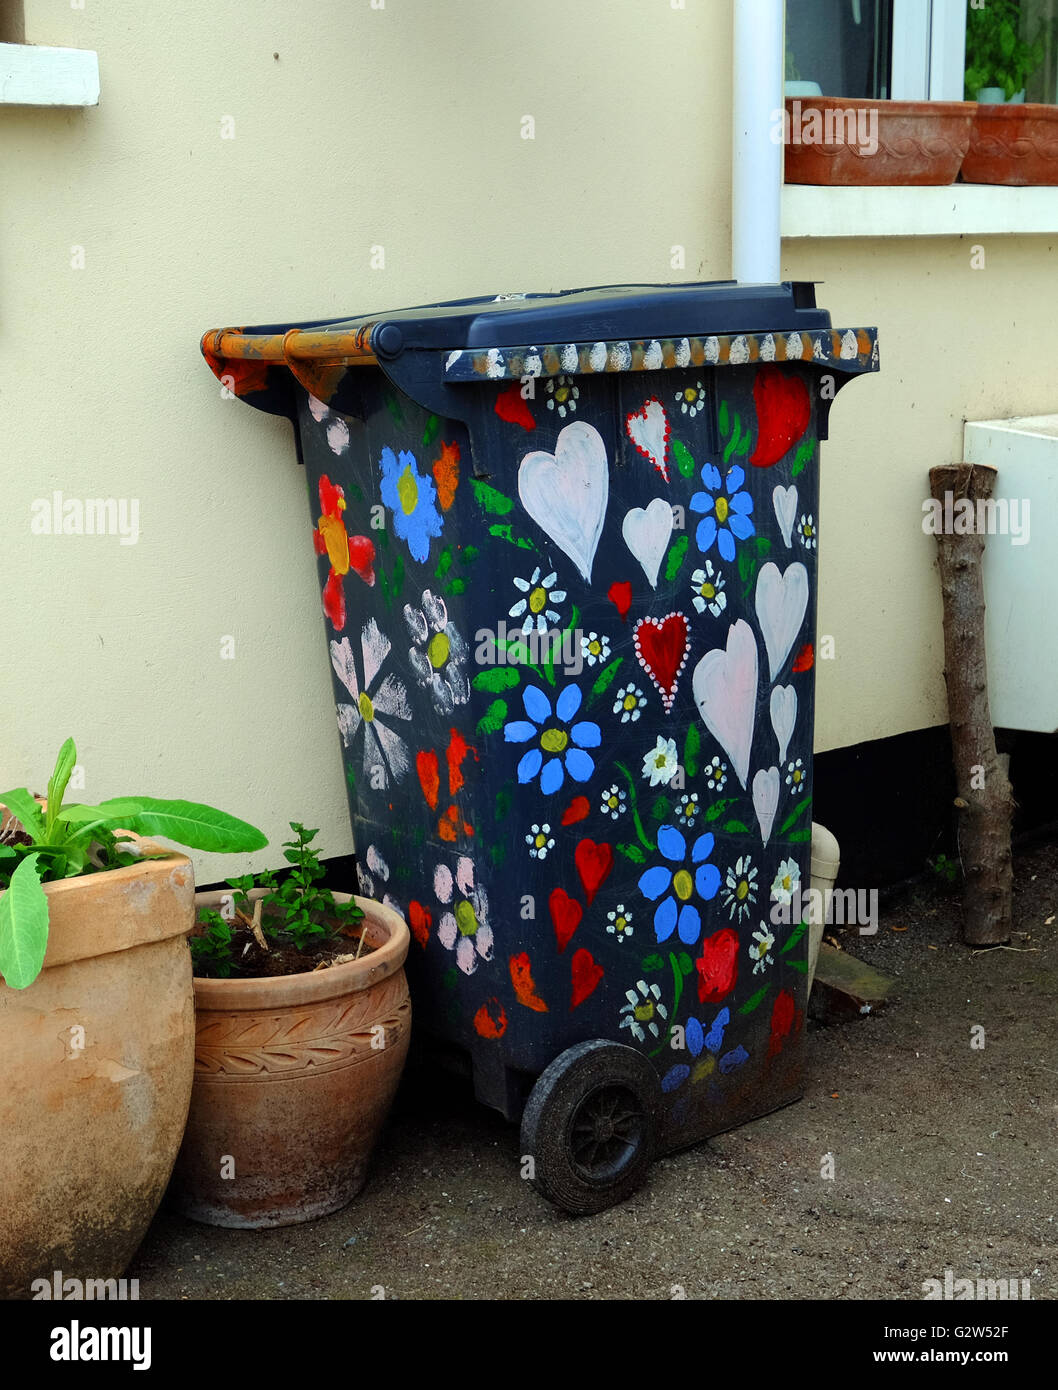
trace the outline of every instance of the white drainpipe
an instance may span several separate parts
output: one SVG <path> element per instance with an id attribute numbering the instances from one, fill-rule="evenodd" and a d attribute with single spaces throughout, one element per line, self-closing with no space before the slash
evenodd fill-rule
<path id="1" fill-rule="evenodd" d="M 734 0 L 732 180 L 732 278 L 743 283 L 777 283 L 780 279 L 781 229 L 780 225 L 784 143 L 772 137 L 783 106 L 785 0 Z"/>

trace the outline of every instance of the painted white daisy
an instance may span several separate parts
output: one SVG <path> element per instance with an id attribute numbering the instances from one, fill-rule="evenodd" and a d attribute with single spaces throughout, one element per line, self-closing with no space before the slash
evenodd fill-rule
<path id="1" fill-rule="evenodd" d="M 648 1032 L 656 1039 L 659 1035 L 659 1021 L 664 1022 L 667 1018 L 667 1009 L 660 1003 L 661 993 L 660 986 L 655 983 L 648 986 L 644 980 L 639 980 L 635 990 L 630 989 L 624 992 L 628 1003 L 622 1007 L 620 1027 L 629 1029 L 638 1041 L 645 1041 Z"/>
<path id="2" fill-rule="evenodd" d="M 752 865 L 750 855 L 738 858 L 734 868 L 727 868 L 723 903 L 729 910 L 730 919 L 737 917 L 740 922 L 749 915 L 752 905 L 756 900 L 756 883 L 758 872 Z"/>
<path id="3" fill-rule="evenodd" d="M 410 635 L 416 645 L 409 650 L 409 659 L 420 685 L 430 689 L 436 710 L 443 715 L 449 715 L 455 706 L 468 703 L 471 685 L 464 669 L 467 652 L 466 644 L 453 623 L 449 620 L 445 600 L 426 588 L 421 595 L 421 606 L 405 605 L 404 616 Z"/>
<path id="4" fill-rule="evenodd" d="M 541 824 L 532 824 L 530 833 L 525 836 L 525 841 L 529 848 L 530 857 L 542 860 L 545 859 L 549 851 L 554 848 L 555 841 L 550 836 L 551 826 L 547 823 Z"/>
<path id="5" fill-rule="evenodd" d="M 753 971 L 754 975 L 764 970 L 766 966 L 774 962 L 770 952 L 775 942 L 775 937 L 765 922 L 761 920 L 760 929 L 752 934 L 752 940 L 748 947 L 750 957 L 754 962 Z"/>
<path id="6" fill-rule="evenodd" d="M 681 413 L 693 419 L 704 407 L 705 401 L 704 387 L 701 381 L 697 381 L 694 386 L 689 386 L 676 393 L 675 400 L 679 406 Z"/>
<path id="7" fill-rule="evenodd" d="M 610 645 L 608 637 L 592 632 L 581 636 L 581 655 L 590 667 L 605 661 L 610 657 Z"/>
<path id="8" fill-rule="evenodd" d="M 600 810 L 605 815 L 616 821 L 625 810 L 626 792 L 613 783 L 601 796 Z"/>
<path id="9" fill-rule="evenodd" d="M 727 782 L 727 766 L 717 755 L 705 766 L 702 773 L 708 789 L 713 792 L 720 792 Z"/>
<path id="10" fill-rule="evenodd" d="M 616 935 L 618 941 L 633 937 L 632 918 L 632 913 L 626 910 L 624 904 L 618 904 L 615 909 L 609 911 L 607 915 L 608 921 L 607 932 Z"/>
<path id="11" fill-rule="evenodd" d="M 629 684 L 618 690 L 613 707 L 613 714 L 620 714 L 622 723 L 637 721 L 640 717 L 642 709 L 646 706 L 647 700 L 642 690 L 633 684 Z"/>
<path id="12" fill-rule="evenodd" d="M 384 788 L 402 780 L 410 765 L 410 750 L 404 738 L 388 725 L 393 721 L 412 721 L 412 710 L 405 685 L 394 673 L 382 676 L 382 669 L 392 650 L 391 644 L 372 616 L 362 628 L 360 644 L 362 680 L 358 674 L 356 660 L 348 636 L 330 641 L 331 662 L 337 677 L 352 697 L 353 704 L 337 704 L 337 718 L 343 745 L 350 749 L 358 740 L 362 745 L 364 779 L 369 785 Z"/>
<path id="13" fill-rule="evenodd" d="M 379 900 L 379 885 L 388 883 L 390 872 L 389 866 L 375 845 L 371 844 L 367 848 L 362 862 L 358 856 L 356 862 L 356 871 L 361 896 Z M 388 892 L 383 892 L 380 899 L 384 905 L 403 913 L 398 903 Z"/>
<path id="14" fill-rule="evenodd" d="M 691 577 L 692 593 L 692 603 L 698 613 L 707 610 L 716 618 L 726 607 L 725 581 L 711 561 L 707 559 L 703 566 L 694 570 Z"/>
<path id="15" fill-rule="evenodd" d="M 560 613 L 550 605 L 563 602 L 567 596 L 566 591 L 554 588 L 557 578 L 557 572 L 552 572 L 541 579 L 541 567 L 537 566 L 529 580 L 514 576 L 513 582 L 516 588 L 527 597 L 517 600 L 507 613 L 510 618 L 523 618 L 521 630 L 524 635 L 535 630 L 542 633 L 547 632 L 549 623 L 553 624 L 560 621 Z"/>
<path id="16" fill-rule="evenodd" d="M 799 867 L 793 858 L 782 860 L 771 888 L 771 898 L 778 902 L 785 905 L 790 903 L 794 894 L 800 883 Z"/>
<path id="17" fill-rule="evenodd" d="M 786 784 L 790 787 L 792 795 L 799 795 L 805 790 L 807 783 L 807 774 L 800 758 L 788 763 L 787 769 Z"/>
<path id="18" fill-rule="evenodd" d="M 678 823 L 689 828 L 693 826 L 700 810 L 698 793 L 691 793 L 682 795 L 676 809 L 676 818 Z"/>
<path id="19" fill-rule="evenodd" d="M 643 777 L 648 778 L 651 787 L 670 782 L 678 767 L 678 759 L 675 740 L 673 738 L 665 739 L 659 735 L 655 747 L 646 754 L 643 760 Z"/>
<path id="20" fill-rule="evenodd" d="M 798 538 L 803 546 L 810 550 L 816 547 L 817 541 L 817 535 L 813 515 L 801 516 L 797 531 Z"/>
<path id="21" fill-rule="evenodd" d="M 547 380 L 545 388 L 547 395 L 547 409 L 555 411 L 560 419 L 576 412 L 579 395 L 579 388 L 572 379 L 564 375 Z"/>

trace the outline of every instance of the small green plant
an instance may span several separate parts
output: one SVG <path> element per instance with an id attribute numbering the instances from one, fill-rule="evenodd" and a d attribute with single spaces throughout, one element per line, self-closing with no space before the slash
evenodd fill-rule
<path id="1" fill-rule="evenodd" d="M 1027 79 L 1033 75 L 1043 62 L 1045 48 L 1040 34 L 1030 43 L 1018 37 L 1022 11 L 1018 0 L 989 0 L 982 8 L 968 7 L 966 37 L 965 98 L 975 101 L 977 90 L 988 87 L 1001 87 L 1008 101 L 1025 86 Z"/>
<path id="2" fill-rule="evenodd" d="M 330 891 L 317 886 L 326 873 L 312 844 L 319 831 L 296 822 L 289 823 L 295 838 L 284 843 L 284 857 L 292 868 L 281 883 L 273 870 L 231 878 L 226 882 L 234 890 L 232 916 L 272 941 L 289 940 L 300 952 L 314 943 L 335 938 L 346 926 L 363 918 L 363 912 L 353 901 L 338 904 Z M 232 971 L 233 932 L 230 920 L 212 909 L 199 915 L 205 931 L 190 942 L 197 971 L 226 978 Z M 253 889 L 265 889 L 257 916 L 249 896 Z M 364 945 L 362 934 L 356 955 Z"/>
<path id="3" fill-rule="evenodd" d="M 959 862 L 943 854 L 939 854 L 926 860 L 927 866 L 936 877 L 947 886 L 951 886 L 956 883 L 959 873 Z"/>
<path id="4" fill-rule="evenodd" d="M 49 909 L 43 883 L 128 866 L 147 856 L 140 855 L 127 833 L 162 836 L 189 848 L 216 853 L 247 852 L 265 847 L 268 841 L 259 829 L 212 807 L 188 801 L 137 797 L 111 798 L 96 806 L 64 803 L 64 796 L 77 761 L 74 740 L 64 741 L 48 784 L 46 809 L 25 787 L 0 793 L 0 803 L 12 816 L 0 838 L 0 972 L 9 987 L 23 990 L 35 980 L 42 967 L 48 941 Z"/>

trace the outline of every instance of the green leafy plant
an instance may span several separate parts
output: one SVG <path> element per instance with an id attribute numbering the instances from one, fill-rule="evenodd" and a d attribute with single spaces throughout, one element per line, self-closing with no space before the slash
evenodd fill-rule
<path id="1" fill-rule="evenodd" d="M 1040 33 L 1031 43 L 1020 39 L 1021 7 L 1017 0 L 989 0 L 983 8 L 967 8 L 965 94 L 966 100 L 975 100 L 977 91 L 986 87 L 1001 87 L 1008 101 L 1021 90 L 1043 61 L 1045 49 Z"/>
<path id="2" fill-rule="evenodd" d="M 959 865 L 957 861 L 944 854 L 939 854 L 935 857 L 927 858 L 927 866 L 939 881 L 948 886 L 955 885 L 959 872 Z"/>
<path id="3" fill-rule="evenodd" d="M 24 989 L 34 981 L 42 968 L 48 938 L 49 910 L 43 883 L 123 867 L 158 855 L 141 855 L 127 835 L 161 836 L 193 849 L 219 853 L 247 852 L 265 847 L 267 839 L 259 829 L 212 807 L 184 800 L 162 800 L 150 797 L 118 797 L 96 805 L 64 804 L 64 797 L 77 760 L 74 740 L 68 738 L 61 747 L 49 784 L 45 808 L 25 787 L 0 793 L 0 804 L 12 815 L 0 836 L 0 965 L 0 973 L 11 988 Z"/>
<path id="4" fill-rule="evenodd" d="M 335 938 L 346 926 L 364 917 L 356 902 L 338 903 L 331 892 L 318 885 L 326 873 L 312 844 L 319 831 L 291 821 L 294 839 L 284 842 L 284 857 L 292 868 L 281 882 L 273 870 L 230 878 L 227 882 L 233 890 L 233 918 L 273 941 L 289 940 L 300 952 L 315 943 Z M 196 971 L 223 977 L 231 975 L 234 938 L 231 921 L 212 909 L 199 915 L 204 932 L 190 940 Z M 255 889 L 266 889 L 256 914 L 249 895 Z M 363 949 L 364 939 L 362 933 L 356 956 Z"/>

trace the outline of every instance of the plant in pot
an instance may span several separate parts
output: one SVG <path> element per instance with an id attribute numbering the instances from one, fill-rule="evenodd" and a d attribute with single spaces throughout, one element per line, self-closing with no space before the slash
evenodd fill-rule
<path id="1" fill-rule="evenodd" d="M 0 1226 L 0 1298 L 29 1298 L 36 1280 L 118 1278 L 133 1255 L 163 1195 L 182 1136 L 191 1091 L 194 1039 L 193 995 L 187 937 L 194 925 L 194 881 L 190 860 L 139 837 L 159 835 L 193 849 L 240 854 L 268 843 L 257 828 L 206 805 L 144 797 L 113 798 L 96 806 L 64 803 L 77 756 L 71 739 L 63 744 L 44 799 L 23 788 L 0 793 L 0 1050 L 6 1075 L 0 1098 L 0 1189 L 6 1197 Z"/>
<path id="2" fill-rule="evenodd" d="M 324 872 L 312 843 L 318 832 L 291 821 L 294 838 L 283 846 L 290 870 L 282 882 L 272 871 L 229 879 L 229 890 L 197 894 L 198 924 L 192 940 L 197 1018 L 195 1081 L 185 1137 L 174 1172 L 173 1188 L 179 1208 L 192 1219 L 223 1226 L 263 1228 L 315 1219 L 348 1204 L 364 1184 L 371 1156 L 395 1094 L 409 1045 L 411 1009 L 403 966 L 409 943 L 408 928 L 399 913 L 379 903 L 321 887 Z"/>
<path id="3" fill-rule="evenodd" d="M 969 8 L 967 13 L 965 87 L 965 99 L 987 104 L 1024 101 L 1026 81 L 1038 70 L 1044 58 L 1044 43 L 1039 35 L 1030 43 L 1019 37 L 1021 10 L 1018 0 L 989 0 L 983 8 Z"/>

